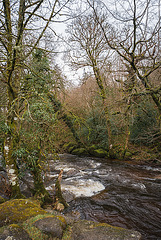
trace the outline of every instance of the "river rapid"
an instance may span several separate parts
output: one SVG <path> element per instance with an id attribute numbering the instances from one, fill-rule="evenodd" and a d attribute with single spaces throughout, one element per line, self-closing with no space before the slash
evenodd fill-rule
<path id="1" fill-rule="evenodd" d="M 68 193 L 68 201 L 70 206 L 67 211 L 79 212 L 81 218 L 84 219 L 108 223 L 114 226 L 137 230 L 142 234 L 143 240 L 149 239 L 153 240 L 157 240 L 161 239 L 161 166 L 153 167 L 142 165 L 143 166 L 129 164 L 125 162 L 88 157 L 81 158 L 70 154 L 61 154 L 57 160 L 50 160 L 49 164 L 50 166 L 50 170 L 46 177 L 46 188 L 50 191 L 52 191 L 55 179 L 61 169 L 64 170 L 62 181 L 62 190 Z"/>

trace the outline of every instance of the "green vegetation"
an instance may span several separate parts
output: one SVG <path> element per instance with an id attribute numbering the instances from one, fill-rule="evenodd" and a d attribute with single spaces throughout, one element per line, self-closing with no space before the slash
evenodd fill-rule
<path id="1" fill-rule="evenodd" d="M 40 200 L 42 205 L 53 200 L 44 187 L 43 176 L 47 167 L 49 154 L 55 155 L 59 153 L 68 152 L 79 156 L 90 155 L 97 157 L 125 159 L 136 159 L 140 158 L 160 161 L 161 153 L 161 89 L 160 80 L 161 72 L 159 22 L 160 2 L 155 9 L 151 3 L 141 7 L 145 8 L 139 16 L 140 7 L 138 3 L 133 4 L 128 1 L 130 10 L 118 6 L 125 1 L 114 1 L 116 8 L 113 14 L 114 8 L 107 12 L 105 11 L 111 6 L 103 7 L 101 1 L 94 4 L 87 4 L 88 11 L 85 15 L 83 11 L 75 18 L 71 13 L 71 21 L 67 28 L 68 38 L 64 44 L 68 42 L 65 57 L 74 70 L 84 68 L 84 73 L 76 87 L 72 86 L 71 81 L 66 78 L 62 68 L 57 65 L 56 47 L 58 48 L 55 37 L 57 35 L 52 25 L 57 19 L 57 15 L 61 18 L 63 9 L 70 9 L 71 1 L 33 1 L 17 0 L 14 5 L 10 0 L 0 2 L 1 11 L 0 16 L 0 45 L 1 49 L 0 56 L 0 139 L 1 162 L 6 170 L 10 186 L 8 186 L 10 198 L 26 198 L 21 193 L 19 182 L 27 170 L 31 173 L 34 183 L 32 193 L 35 198 Z M 155 14 L 158 21 L 152 26 L 150 20 Z M 128 17 L 125 22 L 122 16 Z M 17 17 L 14 12 L 18 12 Z"/>

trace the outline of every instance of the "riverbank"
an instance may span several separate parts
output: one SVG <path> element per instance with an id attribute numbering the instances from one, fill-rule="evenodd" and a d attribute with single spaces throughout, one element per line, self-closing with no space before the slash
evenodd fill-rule
<path id="1" fill-rule="evenodd" d="M 122 156 L 123 150 L 121 146 L 120 145 L 116 145 L 114 146 L 114 150 L 115 154 L 113 159 L 116 160 L 121 161 L 125 161 L 130 164 L 137 165 L 141 165 L 160 166 L 161 164 L 161 152 L 157 150 L 159 149 L 158 148 L 145 146 L 140 146 L 132 144 L 131 144 L 126 151 L 126 153 L 124 157 Z M 89 147 L 80 147 L 75 144 L 76 143 L 69 142 L 62 147 L 61 152 L 62 153 L 67 153 L 79 156 L 79 157 L 83 157 L 85 156 L 102 158 L 109 159 L 108 153 L 105 149 L 99 148 L 98 149 L 97 145 L 93 145 Z"/>
<path id="2" fill-rule="evenodd" d="M 48 164 L 48 168 L 44 180 L 46 188 L 52 195 L 54 189 L 55 181 L 61 169 L 64 169 L 62 181 L 62 189 L 65 198 L 69 204 L 69 207 L 65 214 L 73 214 L 73 217 L 79 219 L 79 218 L 103 223 L 107 223 L 111 225 L 128 229 L 134 229 L 142 234 L 144 240 L 147 239 L 159 239 L 160 234 L 161 206 L 160 202 L 161 192 L 160 183 L 161 167 L 156 167 L 156 165 L 150 165 L 141 163 L 135 165 L 133 160 L 125 160 L 90 157 L 78 157 L 77 155 L 65 154 L 60 154 L 56 159 L 51 154 Z M 21 186 L 24 194 L 29 194 L 29 190 L 23 182 Z M 25 178 L 31 186 L 32 180 L 29 174 Z M 52 211 L 51 207 L 50 205 L 49 210 Z M 6 174 L 2 170 L 1 173 Z"/>
<path id="3" fill-rule="evenodd" d="M 97 223 L 97 222 L 75 219 L 71 216 L 66 216 L 51 210 L 50 209 L 50 213 L 45 210 L 41 208 L 38 202 L 28 199 L 19 199 L 15 200 L 11 200 L 0 204 L 0 239 L 3 240 L 7 239 L 22 240 L 56 240 L 60 239 L 65 240 L 110 240 L 110 239 L 117 240 L 141 240 L 141 235 L 139 232 L 111 226 L 111 225 L 104 223 Z"/>

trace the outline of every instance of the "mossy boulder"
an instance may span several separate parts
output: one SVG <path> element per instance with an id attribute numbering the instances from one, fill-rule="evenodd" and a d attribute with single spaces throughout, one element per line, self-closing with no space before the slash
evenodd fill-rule
<path id="1" fill-rule="evenodd" d="M 129 151 L 126 151 L 125 158 L 127 159 L 131 158 L 133 154 Z"/>
<path id="2" fill-rule="evenodd" d="M 90 146 L 88 149 L 88 153 L 89 151 L 90 155 L 97 157 L 103 158 L 108 156 L 108 152 L 105 150 L 101 148 L 98 149 L 98 146 L 94 145 Z"/>
<path id="3" fill-rule="evenodd" d="M 9 239 L 13 240 L 11 239 L 16 240 L 30 240 L 33 238 L 30 238 L 29 234 L 20 226 L 16 224 L 11 224 L 13 225 L 10 225 L 6 227 L 1 228 L 0 231 L 0 239 L 3 240 Z"/>
<path id="4" fill-rule="evenodd" d="M 97 149 L 93 151 L 93 155 L 100 158 L 103 158 L 108 156 L 108 152 L 103 149 Z"/>
<path id="5" fill-rule="evenodd" d="M 140 240 L 141 238 L 141 234 L 135 231 L 131 230 L 129 230 L 117 227 L 114 227 L 105 223 L 98 223 L 90 221 L 82 220 L 77 222 L 76 222 L 72 225 L 71 230 L 71 235 L 69 239 L 72 240 L 112 240 Z"/>
<path id="6" fill-rule="evenodd" d="M 77 148 L 73 150 L 72 153 L 73 155 L 84 156 L 88 155 L 88 153 L 86 149 L 84 148 Z"/>
<path id="7" fill-rule="evenodd" d="M 94 151 L 98 149 L 98 147 L 97 146 L 93 144 L 92 146 L 88 147 L 88 152 L 91 154 L 89 155 L 94 155 Z"/>
<path id="8" fill-rule="evenodd" d="M 4 198 L 0 196 L 0 204 L 5 202 L 6 200 Z"/>
<path id="9" fill-rule="evenodd" d="M 16 199 L 8 201 L 7 201 L 4 203 L 0 204 L 0 227 L 6 225 L 14 223 L 24 222 L 27 219 L 39 214 L 43 214 L 47 213 L 40 207 L 36 201 L 32 201 L 27 199 Z"/>
<path id="10" fill-rule="evenodd" d="M 23 224 L 24 229 L 27 231 L 31 238 L 35 240 L 37 239 L 41 240 L 48 239 L 62 239 L 63 233 L 63 232 L 66 228 L 67 224 L 65 218 L 62 216 L 56 216 L 48 214 L 44 215 L 38 215 L 30 219 L 29 219 L 25 222 Z"/>

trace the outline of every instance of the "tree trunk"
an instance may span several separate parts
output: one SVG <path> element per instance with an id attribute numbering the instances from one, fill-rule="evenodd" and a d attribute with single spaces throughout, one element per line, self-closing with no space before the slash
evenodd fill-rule
<path id="1" fill-rule="evenodd" d="M 66 125 L 67 125 L 71 132 L 72 132 L 73 136 L 78 144 L 81 145 L 83 144 L 80 139 L 73 125 L 73 121 L 72 123 L 73 118 L 63 111 L 61 102 L 58 100 L 56 98 L 53 94 L 49 93 L 48 94 L 48 95 L 53 105 L 54 109 L 57 113 L 59 110 L 61 115 L 62 115 L 61 117 Z"/>
<path id="2" fill-rule="evenodd" d="M 20 190 L 18 178 L 18 170 L 16 162 L 16 157 L 14 157 L 14 152 L 19 142 L 19 126 L 18 128 L 19 122 L 19 111 L 18 100 L 20 81 L 20 76 L 18 70 L 17 71 L 13 77 L 13 72 L 14 72 L 17 59 L 17 51 L 15 48 L 13 51 L 13 41 L 12 37 L 13 37 L 12 31 L 11 16 L 10 1 L 8 0 L 4 0 L 3 3 L 5 20 L 7 44 L 6 46 L 7 48 L 7 62 L 6 75 L 5 75 L 8 88 L 7 90 L 8 92 L 8 98 L 7 115 L 6 124 L 7 128 L 6 137 L 4 141 L 4 155 L 6 164 L 6 168 L 9 180 L 11 187 L 12 193 L 11 197 L 15 198 L 19 198 L 22 197 Z M 21 37 L 20 39 L 19 37 L 19 41 L 16 42 L 17 46 L 20 42 Z"/>
<path id="3" fill-rule="evenodd" d="M 66 201 L 62 195 L 61 186 L 61 182 L 63 171 L 64 170 L 61 170 L 55 184 L 55 195 L 54 204 L 54 208 L 57 210 L 65 210 L 62 208 L 67 208 L 69 206 Z M 62 205 L 64 206 L 61 206 Z"/>
<path id="4" fill-rule="evenodd" d="M 44 184 L 42 178 L 41 171 L 39 163 L 39 160 L 35 162 L 35 164 L 34 168 L 31 172 L 33 176 L 34 184 L 34 196 L 38 199 L 39 199 L 42 205 L 47 202 L 51 202 L 52 199 L 51 198 L 47 190 L 45 189 Z"/>
<path id="5" fill-rule="evenodd" d="M 89 52 L 90 57 L 92 64 L 93 70 L 96 80 L 98 86 L 100 90 L 100 93 L 102 100 L 104 112 L 105 114 L 106 124 L 108 135 L 109 157 L 111 158 L 115 158 L 115 156 L 113 146 L 113 142 L 111 128 L 111 124 L 110 120 L 109 111 L 105 100 L 107 99 L 106 94 L 103 83 L 99 68 L 97 67 L 97 63 L 96 61 Z"/>
<path id="6" fill-rule="evenodd" d="M 6 124 L 8 129 L 7 130 L 6 136 L 4 142 L 4 156 L 6 165 L 6 169 L 8 177 L 11 187 L 12 193 L 11 197 L 14 198 L 18 198 L 22 197 L 20 190 L 18 178 L 18 170 L 16 161 L 16 157 L 14 156 L 14 152 L 19 141 L 18 126 L 18 105 L 16 101 L 17 101 L 18 95 L 15 91 L 14 93 L 12 87 L 8 87 L 8 102 L 7 119 Z"/>

